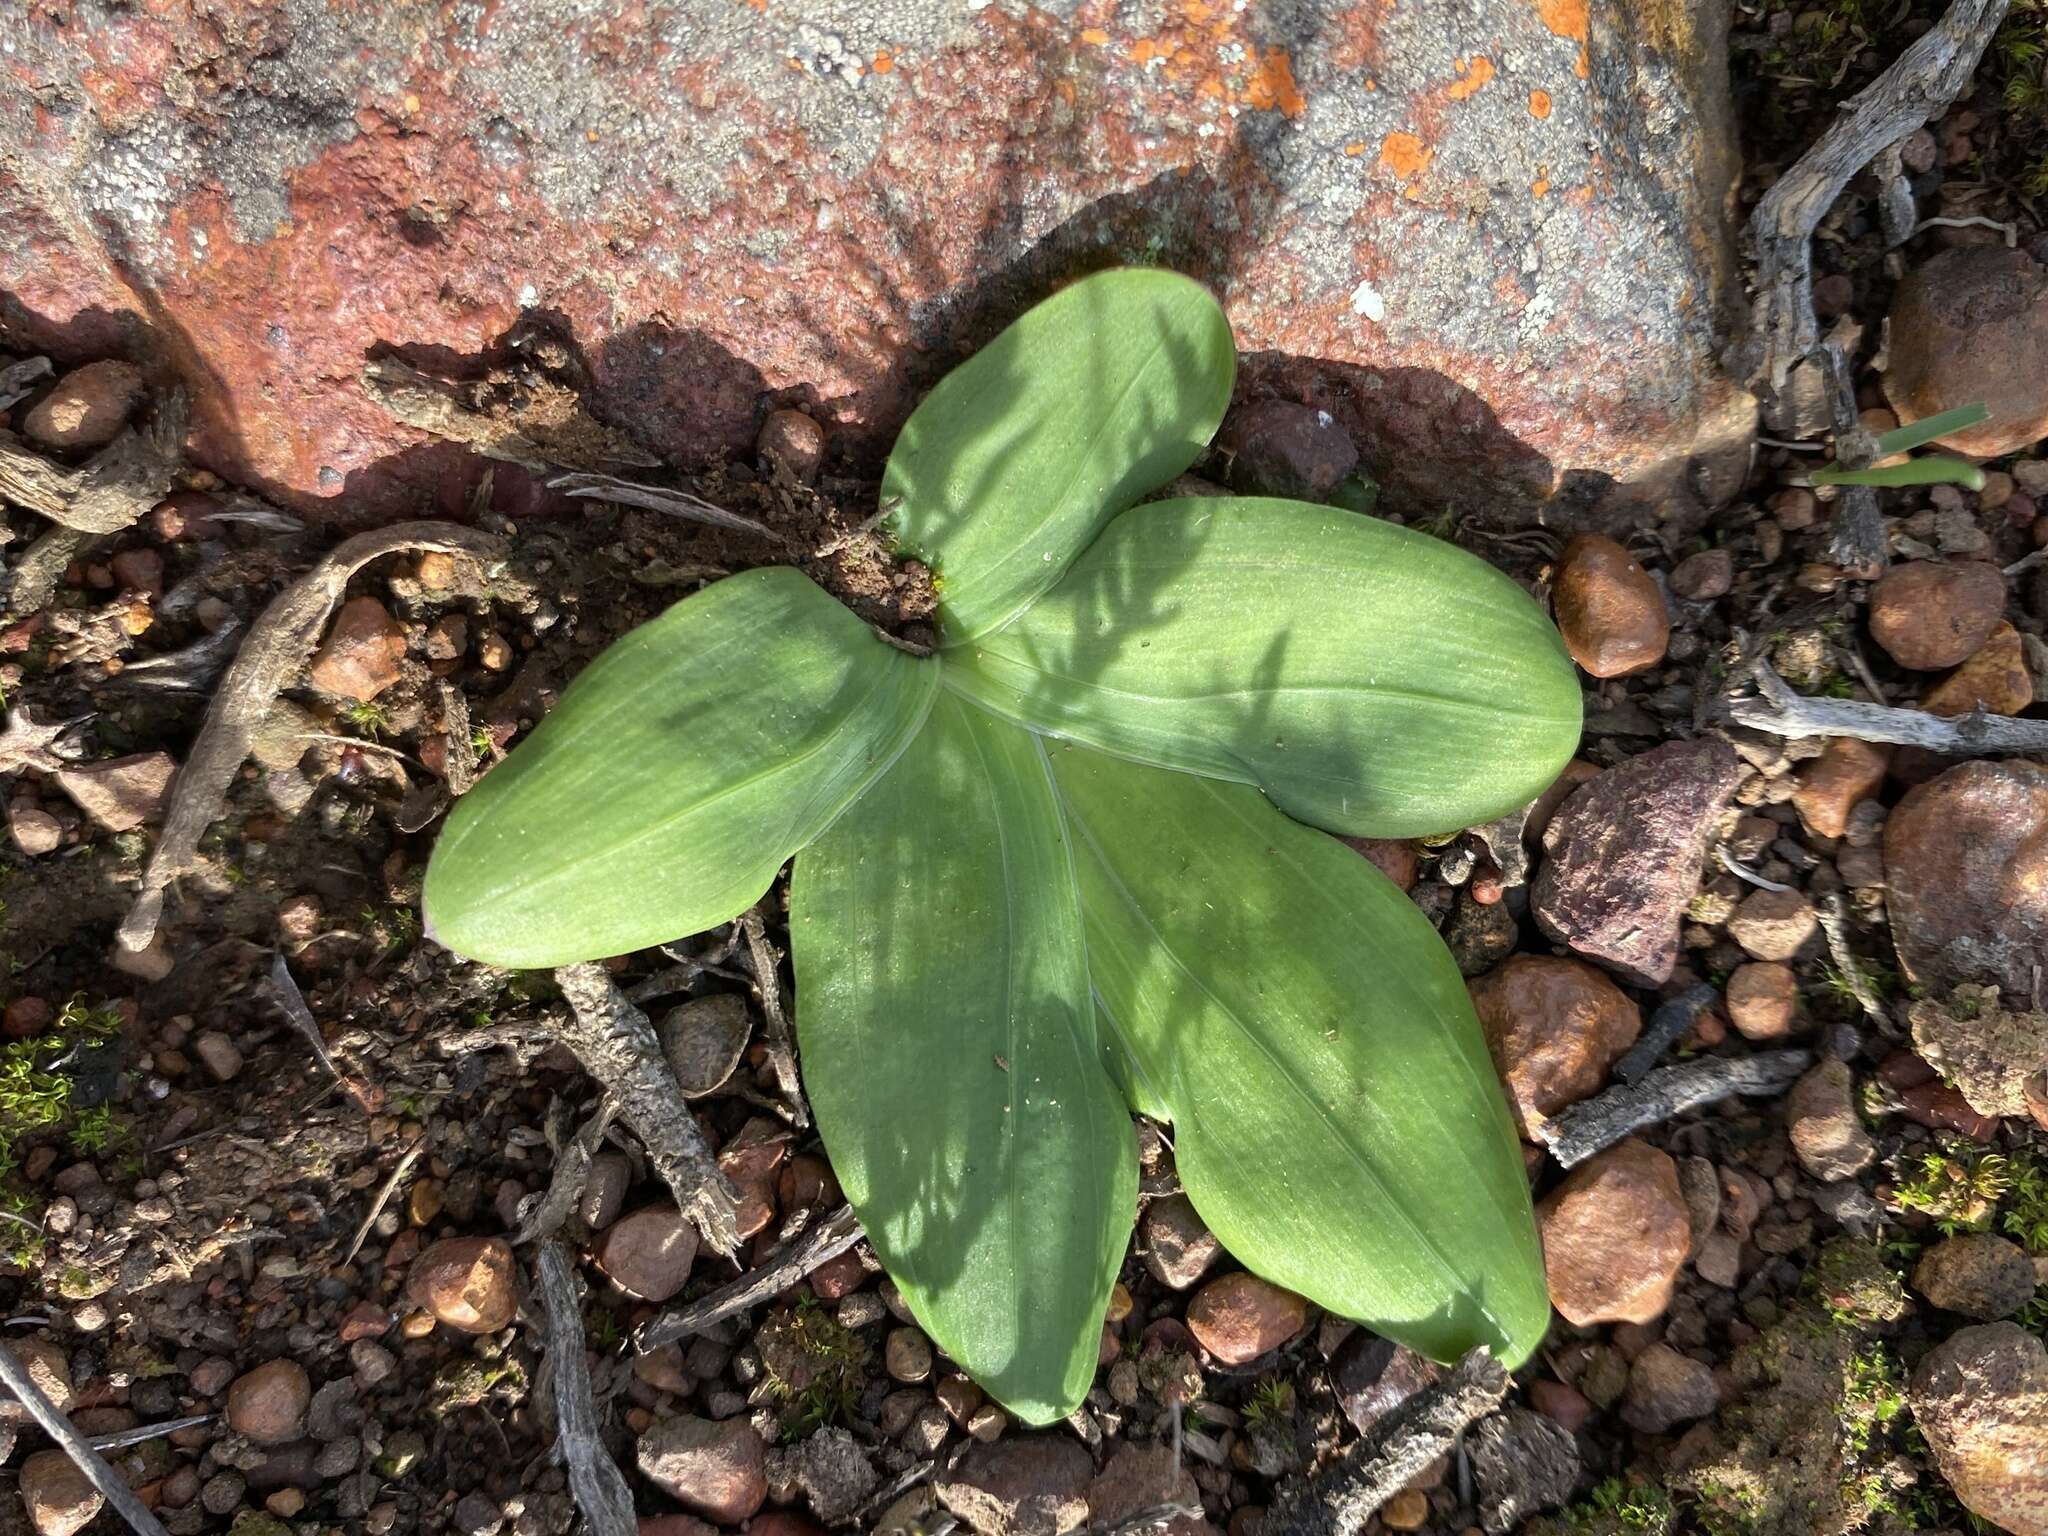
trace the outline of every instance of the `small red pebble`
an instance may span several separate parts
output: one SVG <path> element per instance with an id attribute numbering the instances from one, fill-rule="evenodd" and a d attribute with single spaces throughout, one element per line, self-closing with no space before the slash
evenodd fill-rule
<path id="1" fill-rule="evenodd" d="M 1957 1089 L 1937 1081 L 1925 1083 L 1901 1093 L 1902 1106 L 1908 1117 L 1931 1129 L 1951 1131 L 1988 1145 L 1995 1139 L 1999 1122 L 1974 1111 Z"/>
<path id="2" fill-rule="evenodd" d="M 391 1329 L 395 1320 L 391 1312 L 371 1302 L 360 1302 L 344 1316 L 339 1326 L 339 1337 L 343 1343 L 352 1343 L 360 1339 L 380 1337 Z"/>
<path id="3" fill-rule="evenodd" d="M 42 1033 L 54 1019 L 54 1011 L 50 1003 L 42 998 L 33 995 L 17 998 L 6 1006 L 4 1018 L 4 1033 L 12 1039 L 25 1039 Z"/>
<path id="4" fill-rule="evenodd" d="M 1468 888 L 1473 900 L 1480 905 L 1495 905 L 1503 898 L 1504 888 L 1499 870 L 1490 864 L 1482 864 L 1472 877 Z"/>
<path id="5" fill-rule="evenodd" d="M 1935 1081 L 1938 1075 L 1934 1068 L 1911 1050 L 1897 1049 L 1887 1055 L 1876 1070 L 1880 1080 L 1894 1089 L 1904 1091 Z"/>

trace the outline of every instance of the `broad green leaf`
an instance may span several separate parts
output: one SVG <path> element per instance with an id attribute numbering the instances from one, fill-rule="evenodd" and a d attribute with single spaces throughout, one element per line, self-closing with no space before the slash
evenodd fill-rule
<path id="1" fill-rule="evenodd" d="M 912 414 L 893 448 L 882 487 L 883 502 L 898 501 L 890 524 L 903 546 L 932 565 L 938 576 L 944 642 L 951 645 L 999 628 L 1055 580 L 1108 519 L 1185 470 L 1213 435 L 1230 398 L 1236 359 L 1227 320 L 1213 296 L 1199 284 L 1172 272 L 1135 268 L 1102 272 L 1073 284 L 1031 309 L 944 379 Z"/>
<path id="2" fill-rule="evenodd" d="M 476 959 L 512 968 L 544 967 L 625 953 L 703 930 L 737 915 L 763 896 L 782 863 L 829 825 L 894 758 L 925 716 L 936 692 L 938 667 L 886 646 L 845 608 L 792 569 L 755 570 L 716 582 L 623 637 L 578 676 L 534 733 L 456 804 L 430 862 L 422 898 L 429 930 L 443 945 Z"/>
<path id="3" fill-rule="evenodd" d="M 1011 1411 L 1035 1424 L 1055 1421 L 1079 1404 L 1095 1374 L 1101 1322 L 1135 1217 L 1135 1140 L 1129 1117 L 1099 1059 L 1070 855 L 1036 738 L 944 696 L 916 741 L 853 810 L 796 860 L 791 887 L 791 926 L 805 1079 L 830 1160 L 874 1247 L 926 1332 Z"/>
<path id="4" fill-rule="evenodd" d="M 1197 1209 L 1228 1250 L 1255 1272 L 1440 1360 L 1485 1343 L 1513 1367 L 1529 1355 L 1547 1330 L 1549 1302 L 1527 1187 L 1513 1125 L 1458 970 L 1425 916 L 1366 860 L 1327 836 L 1289 820 L 1248 787 L 1143 767 L 1078 747 L 1046 743 L 1077 859 L 1091 972 L 1103 1019 L 1129 1055 L 1134 1105 L 1173 1122 L 1178 1174 Z"/>
<path id="5" fill-rule="evenodd" d="M 1440 540 L 1352 512 L 1275 499 L 1198 498 L 1140 505 L 1114 521 L 1060 582 L 1010 626 L 949 659 L 947 685 L 1026 725 L 1148 764 L 1260 786 L 1290 816 L 1347 835 L 1398 837 L 1439 833 L 1490 820 L 1536 798 L 1577 748 L 1582 711 L 1576 678 L 1556 631 L 1530 598 L 1494 567 Z"/>

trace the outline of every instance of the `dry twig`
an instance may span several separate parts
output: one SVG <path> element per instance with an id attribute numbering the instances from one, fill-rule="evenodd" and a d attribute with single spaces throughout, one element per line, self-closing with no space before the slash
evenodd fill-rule
<path id="1" fill-rule="evenodd" d="M 1784 1050 L 1732 1057 L 1705 1056 L 1652 1071 L 1635 1083 L 1617 1084 L 1595 1098 L 1575 1104 L 1536 1129 L 1535 1135 L 1564 1168 L 1572 1168 L 1645 1126 L 1662 1122 L 1683 1111 L 1736 1095 L 1765 1097 L 1783 1091 L 1813 1062 L 1810 1051 Z"/>
<path id="2" fill-rule="evenodd" d="M 1261 1527 L 1265 1536 L 1353 1536 L 1375 1512 L 1437 1458 L 1448 1453 L 1467 1427 L 1500 1404 L 1512 1384 L 1506 1372 L 1484 1347 L 1468 1351 L 1453 1370 L 1391 1411 L 1368 1433 L 1314 1477 L 1284 1482 Z"/>
<path id="3" fill-rule="evenodd" d="M 546 1311 L 548 1330 L 546 1347 L 559 1430 L 555 1451 L 567 1467 L 572 1496 L 594 1536 L 634 1536 L 637 1524 L 630 1487 L 603 1445 L 585 1350 L 583 1320 L 572 1259 L 559 1239 L 551 1237 L 542 1242 L 535 1259 L 536 1280 Z"/>
<path id="4" fill-rule="evenodd" d="M 119 930 L 119 944 L 133 953 L 146 949 L 156 933 L 166 887 L 192 867 L 202 835 L 222 811 L 225 796 L 282 689 L 290 684 L 311 653 L 353 574 L 368 562 L 397 551 L 413 549 L 465 554 L 482 561 L 498 561 L 506 554 L 502 541 L 476 531 L 444 522 L 409 522 L 346 539 L 271 601 L 250 630 L 213 699 L 192 750 L 174 780 L 169 805 L 135 899 Z"/>
<path id="5" fill-rule="evenodd" d="M 169 1536 L 153 1514 L 37 1386 L 24 1363 L 10 1351 L 0 1347 L 0 1382 L 22 1405 L 28 1414 L 58 1445 L 138 1536 Z"/>
<path id="6" fill-rule="evenodd" d="M 779 979 L 779 956 L 767 939 L 759 908 L 749 910 L 739 920 L 745 940 L 756 991 L 764 1012 L 763 1044 L 771 1069 L 796 1127 L 805 1129 L 811 1123 L 795 1061 L 788 1019 L 782 1004 Z"/>
<path id="7" fill-rule="evenodd" d="M 2048 751 L 2048 721 L 1993 715 L 1980 710 L 1947 718 L 1916 710 L 1840 699 L 1803 697 L 1792 691 L 1761 657 L 1751 667 L 1764 697 L 1732 699 L 1727 712 L 1736 723 L 1782 737 L 1844 736 L 1860 740 L 1915 745 L 1950 757 Z"/>
<path id="8" fill-rule="evenodd" d="M 1717 1002 L 1718 994 L 1711 985 L 1701 982 L 1656 1008 L 1638 1041 L 1615 1064 L 1614 1075 L 1625 1083 L 1637 1081 L 1650 1071 L 1700 1014 Z"/>
<path id="9" fill-rule="evenodd" d="M 863 1234 L 851 1207 L 846 1205 L 825 1220 L 814 1222 L 775 1250 L 760 1264 L 730 1284 L 647 1322 L 634 1334 L 634 1347 L 640 1354 L 702 1331 L 779 1293 L 813 1270 L 850 1249 Z"/>
<path id="10" fill-rule="evenodd" d="M 182 391 L 173 390 L 161 397 L 145 429 L 128 428 L 81 466 L 69 467 L 21 446 L 12 435 L 0 431 L 0 498 L 25 507 L 78 534 L 100 535 L 118 532 L 133 525 L 168 494 L 181 464 L 188 417 L 188 403 Z"/>
<path id="11" fill-rule="evenodd" d="M 760 521 L 721 507 L 686 491 L 650 486 L 591 471 L 561 475 L 548 482 L 549 488 L 573 497 L 609 501 L 730 530 L 752 534 L 782 545 L 788 541 Z"/>
<path id="12" fill-rule="evenodd" d="M 557 1234 L 580 1199 L 587 1184 L 594 1155 L 614 1117 L 610 1103 L 602 1103 L 577 1132 L 567 1137 L 559 1136 L 551 1110 L 549 1140 L 559 1142 L 555 1166 L 548 1188 L 533 1204 L 512 1241 L 516 1246 Z M 557 1101 L 557 1108 L 567 1109 Z"/>
<path id="13" fill-rule="evenodd" d="M 425 1149 L 426 1136 L 424 1130 L 408 1146 L 390 1175 L 379 1189 L 341 1262 L 344 1267 L 353 1261 L 378 1218 L 407 1173 Z"/>
<path id="14" fill-rule="evenodd" d="M 1848 941 L 1846 908 L 1840 892 L 1830 892 L 1817 903 L 1816 912 L 1834 963 L 1845 984 L 1867 1016 L 1881 1025 L 1889 1025 L 1890 1019 L 1862 970 Z"/>
<path id="15" fill-rule="evenodd" d="M 737 1194 L 721 1169 L 686 1104 L 645 1014 L 623 995 L 600 964 L 584 963 L 556 968 L 554 976 L 571 1008 L 571 1017 L 556 1024 L 556 1033 L 613 1099 L 622 1118 L 642 1140 L 655 1167 L 715 1251 L 729 1257 L 738 1249 Z"/>

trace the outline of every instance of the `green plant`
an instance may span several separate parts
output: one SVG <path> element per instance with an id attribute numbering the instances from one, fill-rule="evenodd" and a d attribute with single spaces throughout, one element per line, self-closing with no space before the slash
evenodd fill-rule
<path id="1" fill-rule="evenodd" d="M 2010 1185 L 2010 1162 L 2004 1154 L 1985 1152 L 1969 1143 L 1957 1141 L 1920 1155 L 1915 1166 L 1903 1171 L 1893 1194 L 1898 1207 L 1932 1216 L 1942 1234 L 1987 1230 Z"/>
<path id="2" fill-rule="evenodd" d="M 1254 1271 L 1441 1359 L 1483 1342 L 1515 1364 L 1541 1339 L 1550 1312 L 1516 1140 L 1459 972 L 1427 920 L 1376 868 L 1326 833 L 1400 837 L 1450 832 L 1524 805 L 1552 781 L 1580 738 L 1580 692 L 1555 630 L 1510 579 L 1452 545 L 1358 514 L 1295 502 L 1225 497 L 1136 502 L 1189 467 L 1223 416 L 1236 362 L 1227 320 L 1207 290 L 1171 273 L 1124 269 L 1082 280 L 1035 308 L 937 386 L 901 432 L 881 488 L 896 543 L 936 571 L 941 636 L 931 656 L 886 643 L 792 569 L 759 569 L 716 582 L 617 642 L 573 682 L 554 711 L 455 807 L 424 880 L 430 932 L 454 950 L 503 967 L 554 966 L 642 949 L 728 921 L 760 900 L 791 855 L 790 914 L 804 1073 L 828 1155 L 876 1250 L 925 1330 L 1016 1415 L 1043 1424 L 1070 1412 L 1093 1379 L 1103 1312 L 1134 1221 L 1136 1170 L 1130 1108 L 1174 1124 L 1179 1177 L 1209 1227 Z"/>
<path id="3" fill-rule="evenodd" d="M 1890 487 L 1951 483 L 1980 491 L 1986 482 L 1982 470 L 1964 460 L 1940 454 L 1911 458 L 1902 463 L 1880 467 L 1874 462 L 1907 451 L 1987 420 L 1990 413 L 1984 404 L 1972 404 L 1933 415 L 1875 436 L 1872 467 L 1850 469 L 1834 461 L 1814 471 L 1809 480 L 1815 485 L 1855 485 Z"/>
<path id="4" fill-rule="evenodd" d="M 1567 1509 L 1561 1518 L 1565 1530 L 1576 1535 L 1598 1531 L 1662 1533 L 1670 1529 L 1675 1513 L 1671 1500 L 1659 1487 L 1627 1482 L 1620 1476 L 1610 1476 L 1594 1486 L 1583 1500 Z"/>
<path id="5" fill-rule="evenodd" d="M 390 727 L 389 713 L 385 706 L 374 701 L 353 701 L 343 706 L 340 711 L 340 718 L 359 732 L 373 740 L 386 734 Z"/>

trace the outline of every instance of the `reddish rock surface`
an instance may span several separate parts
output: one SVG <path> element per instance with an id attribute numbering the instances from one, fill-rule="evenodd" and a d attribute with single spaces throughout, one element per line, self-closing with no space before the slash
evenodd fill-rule
<path id="1" fill-rule="evenodd" d="M 1875 797 L 1881 788 L 1892 749 L 1884 744 L 1868 743 L 1847 737 L 1831 738 L 1819 757 L 1803 768 L 1792 801 L 1807 829 L 1819 837 L 1837 838 L 1843 835 L 1851 811 L 1861 801 Z"/>
<path id="2" fill-rule="evenodd" d="M 1611 1065 L 1638 1038 L 1642 1022 L 1639 1007 L 1599 970 L 1579 960 L 1526 954 L 1516 956 L 1469 984 L 1470 994 L 1520 1133 L 1528 1140 L 1558 1111 L 1596 1092 L 1605 1082 Z"/>
<path id="3" fill-rule="evenodd" d="M 1531 910 L 1544 933 L 1642 985 L 1659 985 L 1670 977 L 1678 956 L 1680 922 L 1698 886 L 1715 817 L 1742 779 L 1743 765 L 1731 745 L 1716 736 L 1659 745 L 1600 774 L 1563 804 L 1544 831 L 1545 859 L 1532 894 Z"/>
<path id="4" fill-rule="evenodd" d="M 310 681 L 324 692 L 357 701 L 369 701 L 398 681 L 407 644 L 404 628 L 376 598 L 364 596 L 352 599 L 341 605 L 325 641 L 309 667 Z"/>
<path id="5" fill-rule="evenodd" d="M 1964 763 L 1909 791 L 1886 822 L 1884 853 L 1889 882 L 1888 904 L 1894 941 L 1909 978 L 1928 988 L 1943 991 L 1963 981 L 1994 985 L 2011 1001 L 2030 999 L 2048 947 L 2048 769 L 2026 761 Z"/>
<path id="6" fill-rule="evenodd" d="M 1966 1508 L 2014 1536 L 2048 1536 L 2048 1346 L 2017 1325 L 2004 1322 L 1960 1329 L 1932 1349 L 1913 1372 L 1907 1393 L 1914 1420 L 1924 1434 L 1941 1472 Z"/>
<path id="7" fill-rule="evenodd" d="M 465 1334 L 493 1333 L 509 1324 L 517 1309 L 516 1261 L 509 1246 L 498 1238 L 457 1238 L 440 1241 L 426 1249 L 414 1262 L 408 1276 L 407 1297 L 411 1304 L 425 1308 L 440 1322 Z"/>
<path id="8" fill-rule="evenodd" d="M 1895 566 L 1871 589 L 1869 619 L 1872 635 L 1900 666 L 1915 670 L 1939 670 L 1963 663 L 1987 640 L 2000 620 L 2005 604 L 2005 582 L 1998 568 L 1982 561 L 1915 561 Z"/>
<path id="9" fill-rule="evenodd" d="M 1396 489 L 1457 501 L 1553 502 L 1552 523 L 1697 519 L 1693 483 L 1735 488 L 1748 405 L 1716 371 L 1714 325 L 1734 295 L 1723 214 L 1735 168 L 1722 14 L 1680 6 L 1649 22 L 1626 0 L 1502 8 L 1473 33 L 1449 9 L 1362 1 L 1268 16 L 1262 7 L 1130 11 L 1101 0 L 1044 8 L 823 0 L 802 10 L 655 0 L 620 11 L 514 0 L 416 18 L 371 1 L 216 0 L 206 6 L 34 7 L 13 28 L 0 93 L 0 133 L 16 152 L 0 176 L 0 290 L 21 337 L 70 361 L 122 350 L 163 363 L 192 389 L 202 460 L 302 507 L 357 520 L 462 504 L 481 464 L 395 424 L 356 383 L 367 357 L 394 348 L 430 362 L 480 358 L 525 315 L 549 316 L 581 349 L 598 413 L 679 461 L 746 451 L 771 408 L 804 404 L 853 457 L 882 450 L 919 390 L 1060 279 L 1116 259 L 1187 268 L 1222 288 L 1239 335 L 1245 391 L 1327 409 Z M 500 500 L 532 493 L 527 476 L 499 468 Z"/>
<path id="10" fill-rule="evenodd" d="M 1937 440 L 1944 445 L 1977 456 L 1994 457 L 2025 448 L 2048 432 L 2048 272 L 2025 251 L 1988 245 L 1947 249 L 1908 275 L 1896 288 L 1889 318 L 1892 343 L 1883 385 L 1901 420 L 1912 422 L 1950 409 L 1982 402 L 1990 411 L 1987 421 Z"/>
<path id="11" fill-rule="evenodd" d="M 2000 621 L 1987 640 L 1954 671 L 1925 693 L 1921 708 L 1932 714 L 1952 717 L 1977 709 L 2001 715 L 2018 715 L 2034 701 L 2033 682 L 2026 662 L 2022 638 L 2012 625 Z"/>

